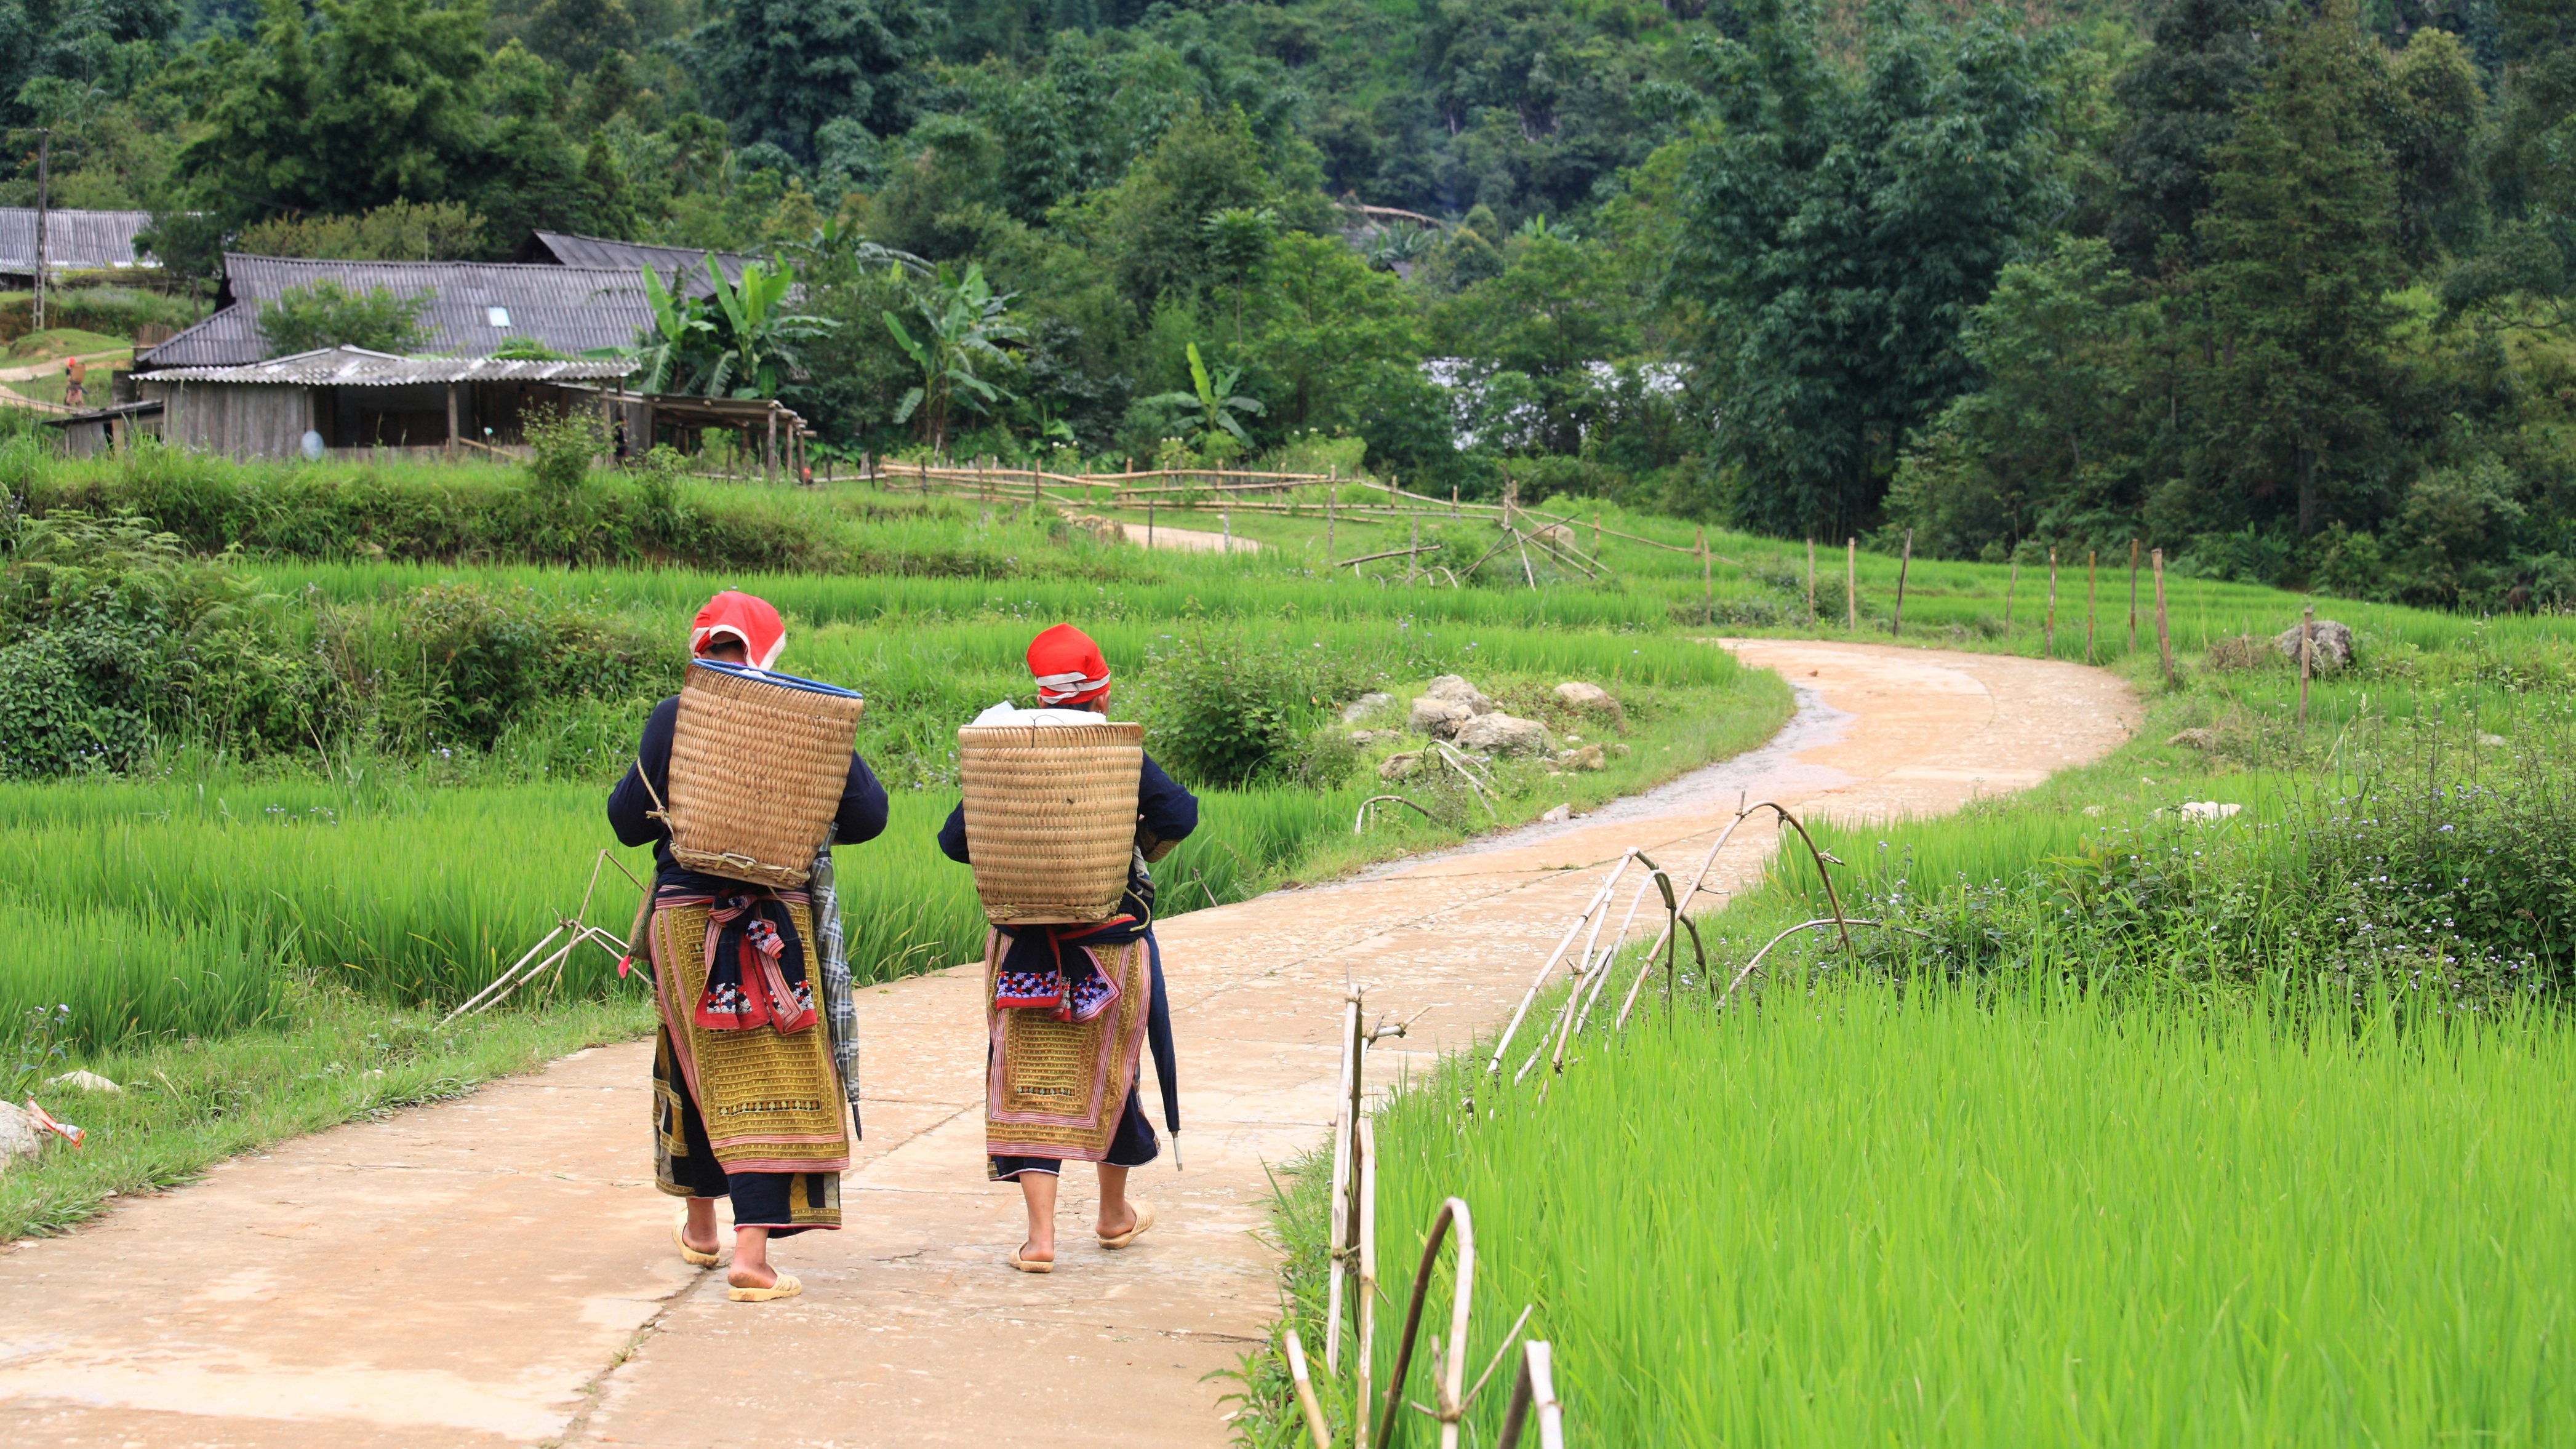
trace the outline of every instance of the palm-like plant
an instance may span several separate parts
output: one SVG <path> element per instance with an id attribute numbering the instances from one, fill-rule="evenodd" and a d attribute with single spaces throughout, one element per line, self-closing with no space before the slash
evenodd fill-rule
<path id="1" fill-rule="evenodd" d="M 837 216 L 826 219 L 804 242 L 788 243 L 784 249 L 804 261 L 807 276 L 829 282 L 846 281 L 860 274 L 894 267 L 920 282 L 933 279 L 932 265 L 916 255 L 868 240 L 854 228 L 844 228 Z"/>
<path id="2" fill-rule="evenodd" d="M 1204 218 L 1201 229 L 1211 263 L 1235 276 L 1235 318 L 1238 346 L 1241 342 L 1243 301 L 1250 271 L 1267 258 L 1278 220 L 1277 213 L 1271 208 L 1234 207 L 1217 211 Z"/>
<path id="3" fill-rule="evenodd" d="M 1382 231 L 1368 254 L 1368 262 L 1375 270 L 1396 271 L 1399 264 L 1417 262 L 1428 256 L 1437 240 L 1437 232 L 1433 228 L 1399 223 Z"/>
<path id="4" fill-rule="evenodd" d="M 641 272 L 652 319 L 634 347 L 599 349 L 588 355 L 634 357 L 641 365 L 638 387 L 645 392 L 695 392 L 706 397 L 774 397 L 783 378 L 803 371 L 798 345 L 837 325 L 829 319 L 781 310 L 795 281 L 788 267 L 746 263 L 739 287 L 727 281 L 710 253 L 703 261 L 712 291 L 700 299 L 677 294 L 648 267 Z"/>
<path id="5" fill-rule="evenodd" d="M 1201 428 L 1195 443 L 1203 453 L 1223 434 L 1248 447 L 1252 441 L 1237 415 L 1259 417 L 1267 411 L 1259 400 L 1235 392 L 1243 368 L 1232 366 L 1212 376 L 1194 342 L 1186 346 L 1194 390 L 1157 395 L 1146 400 L 1149 405 L 1199 411 Z"/>
<path id="6" fill-rule="evenodd" d="M 930 286 L 915 290 L 914 301 L 924 332 L 918 341 L 891 309 L 882 314 L 890 332 L 921 373 L 923 382 L 904 393 L 893 419 L 898 424 L 919 416 L 924 439 L 936 450 L 943 447 L 951 413 L 956 407 L 979 413 L 1010 396 L 983 376 L 978 369 L 1008 370 L 1018 362 L 1002 345 L 1024 339 L 1026 331 L 1008 318 L 1012 294 L 995 294 L 978 265 L 970 265 L 961 278 L 941 263 Z"/>

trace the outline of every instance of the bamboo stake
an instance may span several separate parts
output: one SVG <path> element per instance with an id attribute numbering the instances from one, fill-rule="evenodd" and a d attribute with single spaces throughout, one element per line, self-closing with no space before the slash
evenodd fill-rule
<path id="1" fill-rule="evenodd" d="M 1816 555 L 1814 538 L 1811 534 L 1806 540 L 1807 554 L 1806 602 L 1807 608 L 1807 624 L 1811 629 L 1815 627 L 1817 618 L 1815 603 Z"/>
<path id="2" fill-rule="evenodd" d="M 1391 1441 L 1396 1413 L 1403 1403 L 1403 1393 L 1437 1254 L 1454 1226 L 1457 1239 L 1451 1315 L 1451 1336 L 1441 1363 L 1442 1380 L 1437 1386 L 1437 1417 L 1441 1424 L 1440 1449 L 1458 1449 L 1466 1343 L 1475 1264 L 1472 1223 L 1467 1203 L 1451 1196 L 1437 1209 L 1417 1273 L 1392 1375 L 1386 1390 L 1374 1440 L 1382 1445 Z"/>
<path id="3" fill-rule="evenodd" d="M 1705 537 L 1705 530 L 1703 526 L 1696 530 L 1696 543 L 1703 569 L 1703 624 L 1710 622 L 1713 610 L 1712 585 L 1709 552 Z"/>
<path id="4" fill-rule="evenodd" d="M 1308 1374 L 1306 1361 L 1299 1336 L 1293 1328 L 1286 1331 L 1284 1338 L 1285 1354 L 1297 1400 L 1314 1449 L 1332 1449 L 1330 1435 Z"/>
<path id="5" fill-rule="evenodd" d="M 2315 611 L 2312 603 L 2304 607 L 2299 649 L 2300 687 L 2297 725 L 2300 730 L 2304 731 L 2308 713 L 2310 683 L 2312 671 L 2312 651 Z"/>
<path id="6" fill-rule="evenodd" d="M 1351 1152 L 1354 1123 L 1350 1112 L 1351 1084 L 1358 1070 L 1357 1055 L 1360 1038 L 1361 994 L 1355 990 L 1346 993 L 1331 1186 L 1331 1215 L 1328 1238 L 1328 1285 L 1326 1363 L 1328 1371 L 1338 1373 L 1345 1284 L 1353 1203 L 1351 1188 Z"/>
<path id="7" fill-rule="evenodd" d="M 2085 646 L 2085 660 L 2088 665 L 2095 662 L 2096 594 L 2096 575 L 2098 551 L 2088 550 L 2087 583 L 2087 608 Z"/>
<path id="8" fill-rule="evenodd" d="M 2133 536 L 2131 548 L 2129 591 L 2128 651 L 2134 653 L 2137 648 L 2138 612 L 2138 581 L 2140 541 Z"/>
<path id="9" fill-rule="evenodd" d="M 2014 599 L 2017 586 L 2018 559 L 2017 551 L 2011 556 L 2009 565 L 2006 597 L 2004 607 L 2004 625 L 2008 640 L 2012 627 Z"/>
<path id="10" fill-rule="evenodd" d="M 1900 564 L 1900 570 L 1891 622 L 1891 636 L 1901 634 L 1901 614 L 1907 575 L 1910 568 L 1910 557 L 1913 530 L 1907 529 Z"/>
<path id="11" fill-rule="evenodd" d="M 1406 581 L 1409 587 L 1416 581 L 1418 570 L 1418 556 L 1420 552 L 1419 537 L 1419 513 L 1417 509 L 1411 519 L 1411 527 L 1407 555 L 1408 559 Z"/>
<path id="12" fill-rule="evenodd" d="M 2049 581 L 2043 640 L 2043 657 L 2053 659 L 2053 640 L 2054 618 L 2058 584 L 2057 551 L 2053 545 L 2049 550 Z"/>
<path id="13" fill-rule="evenodd" d="M 1327 523 L 1326 556 L 1329 560 L 1335 551 L 1335 505 L 1337 488 L 1333 482 L 1328 482 L 1325 509 Z"/>
<path id="14" fill-rule="evenodd" d="M 2155 616 L 2155 625 L 2165 678 L 2169 688 L 2175 686 L 2176 679 L 2170 640 L 2164 580 L 2163 550 L 2157 549 L 2152 552 Z"/>
<path id="15" fill-rule="evenodd" d="M 1857 632 L 1856 545 L 1856 538 L 1847 538 L 1847 630 Z"/>
<path id="16" fill-rule="evenodd" d="M 1357 1279 L 1357 1344 L 1353 1409 L 1354 1449 L 1366 1449 L 1368 1441 L 1368 1406 L 1371 1398 L 1375 1313 L 1379 1295 L 1375 1253 L 1376 1183 L 1373 1125 L 1365 1116 L 1357 1124 L 1359 1183 L 1359 1233 Z"/>
<path id="17" fill-rule="evenodd" d="M 1518 1449 L 1530 1417 L 1535 1416 L 1540 1449 L 1563 1449 L 1562 1408 L 1552 1382 L 1552 1346 L 1545 1340 L 1531 1340 L 1524 1345 L 1524 1358 L 1497 1442 L 1497 1449 Z"/>

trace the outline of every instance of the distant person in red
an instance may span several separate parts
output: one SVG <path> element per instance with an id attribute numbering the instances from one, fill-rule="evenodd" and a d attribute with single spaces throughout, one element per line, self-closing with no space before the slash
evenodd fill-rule
<path id="1" fill-rule="evenodd" d="M 85 386 L 86 365 L 80 357 L 75 356 L 67 360 L 66 370 L 67 380 L 65 400 L 67 406 L 78 408 L 86 405 Z"/>
<path id="2" fill-rule="evenodd" d="M 1177 1136 L 1179 1129 L 1176 1066 L 1162 962 L 1152 928 L 1155 886 L 1148 868 L 1197 827 L 1198 801 L 1148 757 L 1142 761 L 1128 887 L 1114 915 L 1096 924 L 995 926 L 988 935 L 988 1177 L 1020 1184 L 1029 1221 L 1026 1239 L 1005 1261 L 1022 1272 L 1050 1273 L 1055 1263 L 1054 1212 L 1063 1161 L 1095 1162 L 1100 1194 L 1095 1236 L 1103 1249 L 1124 1249 L 1155 1224 L 1152 1205 L 1125 1194 L 1129 1171 L 1155 1160 L 1161 1149 L 1136 1089 L 1140 1047 L 1150 1047 L 1160 1082 L 1166 1125 Z M 1039 708 L 1023 710 L 999 703 L 973 723 L 1044 726 L 1106 723 L 1111 673 L 1095 641 L 1067 623 L 1037 635 L 1027 653 Z M 1069 1097 L 1030 1100 L 1033 1070 L 1019 1018 L 1034 1014 L 1076 1027 L 1089 1043 L 1085 1056 L 1108 1061 L 1104 1070 Z M 938 832 L 942 851 L 955 861 L 972 864 L 962 802 Z M 1131 990 L 1142 992 L 1143 1011 L 1116 1009 Z"/>
<path id="3" fill-rule="evenodd" d="M 826 970 L 816 952 L 835 953 L 838 946 L 818 932 L 813 902 L 828 878 L 828 845 L 807 889 L 775 888 L 693 871 L 675 860 L 665 814 L 679 701 L 662 700 L 647 719 L 635 761 L 608 799 L 608 817 L 622 844 L 654 846 L 657 865 L 641 961 L 650 970 L 661 1023 L 653 1069 L 657 1188 L 687 1201 L 685 1215 L 674 1231 L 680 1255 L 693 1266 L 715 1267 L 721 1250 L 715 1204 L 730 1199 L 736 1234 L 728 1297 L 754 1303 L 795 1295 L 802 1284 L 768 1262 L 770 1238 L 841 1225 L 840 1179 L 851 1158 L 844 1074 L 819 1013 Z M 759 598 L 730 589 L 713 597 L 694 620 L 689 644 L 695 661 L 769 671 L 786 645 L 778 611 Z M 888 818 L 888 796 L 867 766 L 853 753 L 833 827 L 832 843 L 854 845 L 881 835 Z"/>

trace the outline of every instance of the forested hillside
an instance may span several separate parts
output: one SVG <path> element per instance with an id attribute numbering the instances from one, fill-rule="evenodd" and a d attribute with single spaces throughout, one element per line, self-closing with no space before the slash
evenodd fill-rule
<path id="1" fill-rule="evenodd" d="M 785 393 L 839 448 L 1105 462 L 1356 459 L 1428 491 L 1591 493 L 1789 536 L 1863 537 L 1953 558 L 2160 545 L 2196 572 L 2475 608 L 2544 605 L 2576 595 L 2576 154 L 2576 5 L 2563 0 L 2195 0 L 1996 9 L 1743 0 L 1297 0 L 1283 5 L 1096 0 L 465 0 L 35 0 L 0 19 L 15 203 L 33 199 L 37 127 L 49 128 L 52 205 L 154 209 L 154 250 L 181 277 L 209 278 L 222 248 L 311 255 L 504 255 L 533 227 L 775 254 L 803 287 L 762 344 L 784 363 Z"/>

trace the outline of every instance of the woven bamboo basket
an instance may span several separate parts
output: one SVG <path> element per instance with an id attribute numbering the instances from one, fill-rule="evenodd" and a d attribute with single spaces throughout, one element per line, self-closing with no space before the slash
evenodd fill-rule
<path id="1" fill-rule="evenodd" d="M 702 659 L 689 668 L 680 694 L 669 771 L 668 811 L 674 859 L 692 870 L 778 888 L 803 885 L 840 807 L 863 699 L 835 686 Z"/>
<path id="2" fill-rule="evenodd" d="M 1097 922 L 1114 914 L 1124 892 L 1136 836 L 1142 725 L 1106 722 L 1096 725 L 991 725 L 960 728 L 958 753 L 966 827 L 976 887 L 990 922 L 1007 925 Z"/>

